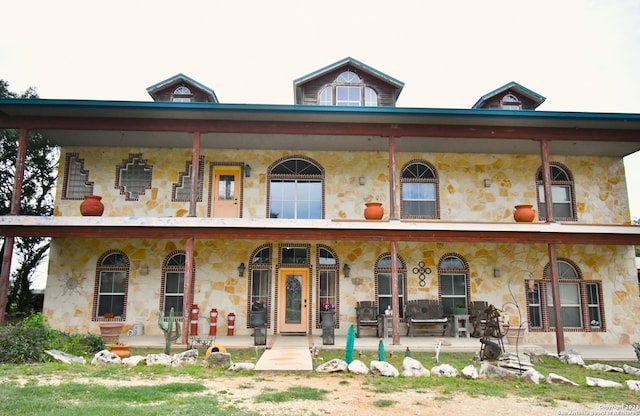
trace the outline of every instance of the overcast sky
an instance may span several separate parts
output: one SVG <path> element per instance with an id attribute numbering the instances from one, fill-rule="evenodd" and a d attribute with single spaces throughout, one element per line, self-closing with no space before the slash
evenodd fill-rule
<path id="1" fill-rule="evenodd" d="M 294 0 L 164 1 L 111 0 L 107 2 L 56 0 L 7 0 L 0 7 L 3 15 L 0 30 L 0 78 L 10 82 L 10 91 L 21 92 L 31 86 L 36 87 L 41 98 L 151 101 L 145 88 L 180 72 L 213 89 L 222 103 L 293 104 L 293 80 L 343 58 L 352 57 L 405 83 L 397 105 L 403 107 L 470 108 L 482 95 L 513 80 L 548 98 L 538 111 L 640 112 L 640 0 L 428 1 L 333 0 L 313 1 Z M 640 152 L 626 160 L 632 217 L 640 217 Z"/>

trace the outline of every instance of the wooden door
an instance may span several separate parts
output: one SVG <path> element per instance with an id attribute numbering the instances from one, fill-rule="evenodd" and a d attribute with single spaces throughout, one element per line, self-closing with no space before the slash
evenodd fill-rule
<path id="1" fill-rule="evenodd" d="M 280 332 L 297 333 L 307 333 L 310 301 L 308 298 L 309 270 L 305 269 L 291 268 L 293 269 L 280 269 L 279 292 L 278 314 Z"/>
<path id="2" fill-rule="evenodd" d="M 216 167 L 214 171 L 213 209 L 211 214 L 215 217 L 236 218 L 240 216 L 240 172 L 240 167 Z"/>

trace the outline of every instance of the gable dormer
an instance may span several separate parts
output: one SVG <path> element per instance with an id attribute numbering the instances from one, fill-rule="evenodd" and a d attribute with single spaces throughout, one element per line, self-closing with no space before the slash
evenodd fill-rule
<path id="1" fill-rule="evenodd" d="M 180 73 L 147 88 L 147 92 L 150 94 L 154 101 L 183 102 L 207 102 L 218 103 L 218 100 L 213 90 L 201 84 L 185 75 Z"/>
<path id="2" fill-rule="evenodd" d="M 528 89 L 517 83 L 512 81 L 495 90 L 488 93 L 483 96 L 473 105 L 472 109 L 491 109 L 514 110 L 534 110 L 546 100 L 546 98 Z"/>
<path id="3" fill-rule="evenodd" d="M 326 67 L 294 80 L 294 87 L 295 103 L 305 105 L 356 106 L 377 106 L 394 107 L 404 85 L 405 84 L 352 58 L 347 57 Z"/>

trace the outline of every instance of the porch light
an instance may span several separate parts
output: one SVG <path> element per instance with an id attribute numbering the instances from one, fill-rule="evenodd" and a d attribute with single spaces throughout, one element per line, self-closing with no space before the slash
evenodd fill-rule
<path id="1" fill-rule="evenodd" d="M 237 269 L 238 271 L 238 275 L 239 277 L 243 277 L 244 273 L 246 269 L 244 262 L 241 262 Z"/>
<path id="2" fill-rule="evenodd" d="M 491 187 L 492 183 L 491 179 L 487 178 L 485 179 L 484 180 L 484 187 L 487 188 Z"/>
<path id="3" fill-rule="evenodd" d="M 343 271 L 345 279 L 350 277 L 350 267 L 349 265 L 345 263 L 343 267 Z"/>
<path id="4" fill-rule="evenodd" d="M 247 163 L 244 167 L 244 169 L 245 177 L 249 178 L 251 174 L 251 166 L 248 164 Z"/>
<path id="5" fill-rule="evenodd" d="M 498 268 L 494 268 L 493 271 L 494 278 L 499 278 L 501 275 L 501 270 Z"/>

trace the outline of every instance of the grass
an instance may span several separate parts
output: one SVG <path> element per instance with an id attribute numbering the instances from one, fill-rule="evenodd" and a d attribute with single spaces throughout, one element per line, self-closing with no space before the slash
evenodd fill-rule
<path id="1" fill-rule="evenodd" d="M 0 414 L 47 415 L 153 415 L 169 411 L 234 416 L 250 416 L 258 414 L 221 404 L 220 398 L 230 393 L 225 390 L 225 381 L 232 377 L 240 378 L 240 389 L 254 390 L 257 382 L 274 380 L 274 374 L 250 371 L 246 372 L 229 372 L 224 369 L 202 367 L 198 365 L 175 368 L 160 366 L 145 367 L 72 365 L 50 362 L 49 363 L 20 365 L 8 364 L 0 365 Z M 384 399 L 375 400 L 377 395 L 400 392 L 409 390 L 436 393 L 438 400 L 453 400 L 460 394 L 489 399 L 511 396 L 533 397 L 552 406 L 559 400 L 578 402 L 608 403 L 640 406 L 640 395 L 626 387 L 625 381 L 634 378 L 624 373 L 595 371 L 572 365 L 567 365 L 552 357 L 543 357 L 533 367 L 542 374 L 556 373 L 576 382 L 580 386 L 549 385 L 545 383 L 537 385 L 517 380 L 469 379 L 436 377 L 404 378 L 386 378 L 378 376 L 359 376 L 351 374 L 277 374 L 301 379 L 296 388 L 278 389 L 277 383 L 257 395 L 256 403 L 272 402 L 277 403 L 296 400 L 326 401 L 327 390 L 304 387 L 304 379 L 330 377 L 339 379 L 339 385 L 346 386 L 360 381 L 377 407 L 392 407 L 396 402 Z M 481 363 L 473 362 L 471 353 L 441 353 L 439 362 L 449 364 L 460 370 L 472 363 L 478 370 Z M 156 381 L 151 386 L 113 387 L 102 385 L 99 380 L 128 380 L 136 378 Z M 585 380 L 587 376 L 611 380 L 624 384 L 622 389 L 587 387 Z M 255 349 L 229 351 L 235 362 L 255 362 Z M 432 353 L 415 353 L 411 355 L 430 369 L 435 365 Z M 321 351 L 322 363 L 335 358 L 344 358 L 344 352 L 339 350 Z M 404 356 L 400 355 L 386 360 L 400 369 Z M 209 390 L 204 384 L 205 380 L 219 380 L 219 388 Z M 184 381 L 179 383 L 161 382 L 167 376 Z M 371 352 L 369 356 L 355 357 L 366 363 L 375 358 Z M 133 354 L 144 355 L 154 351 L 133 349 Z M 622 362 L 601 362 L 621 368 Z M 79 378 L 89 379 L 89 383 L 74 382 Z M 631 366 L 640 367 L 637 363 L 628 362 Z"/>

